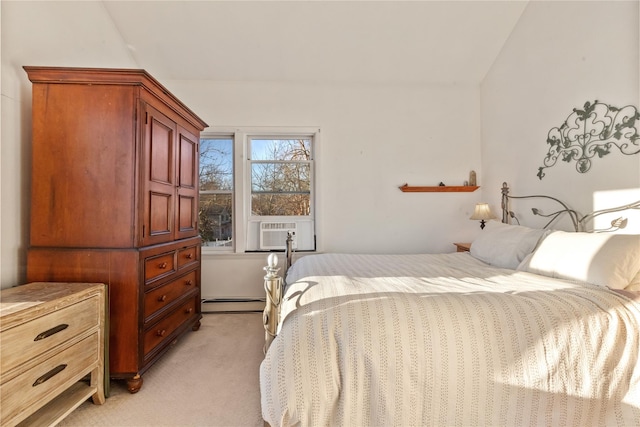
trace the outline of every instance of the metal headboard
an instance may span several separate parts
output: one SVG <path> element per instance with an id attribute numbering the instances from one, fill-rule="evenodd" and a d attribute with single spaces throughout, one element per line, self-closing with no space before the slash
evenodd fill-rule
<path id="1" fill-rule="evenodd" d="M 502 211 L 502 222 L 509 224 L 513 218 L 519 225 L 519 221 L 515 214 L 510 208 L 510 199 L 546 199 L 551 200 L 559 204 L 562 208 L 549 214 L 544 214 L 539 208 L 532 208 L 532 214 L 546 218 L 550 218 L 543 228 L 547 228 L 550 225 L 563 214 L 567 214 L 572 222 L 575 231 L 587 231 L 586 228 L 587 223 L 600 215 L 634 209 L 640 209 L 640 200 L 632 203 L 611 208 L 594 211 L 585 215 L 582 215 L 562 201 L 554 197 L 543 195 L 517 196 L 509 195 L 509 188 L 506 182 L 503 182 L 501 207 Z M 590 230 L 593 232 L 610 232 L 625 228 L 627 224 L 627 218 L 620 217 L 611 221 L 611 227 L 604 229 Z"/>

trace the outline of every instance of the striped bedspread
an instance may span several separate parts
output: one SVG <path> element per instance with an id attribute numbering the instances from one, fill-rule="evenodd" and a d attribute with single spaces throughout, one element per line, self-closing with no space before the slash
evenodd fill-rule
<path id="1" fill-rule="evenodd" d="M 328 426 L 527 425 L 559 426 L 613 425 L 640 426 L 640 303 L 605 288 L 490 267 L 465 253 L 435 255 L 354 255 L 334 254 L 310 255 L 299 259 L 289 271 L 279 334 L 270 346 L 260 370 L 263 419 L 272 426 Z"/>

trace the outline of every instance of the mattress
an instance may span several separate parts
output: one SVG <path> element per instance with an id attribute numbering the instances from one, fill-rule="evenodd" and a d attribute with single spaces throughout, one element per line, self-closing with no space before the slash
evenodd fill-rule
<path id="1" fill-rule="evenodd" d="M 465 253 L 423 255 L 379 255 L 319 254 L 302 257 L 289 269 L 278 334 L 271 345 L 259 370 L 263 417 L 270 426 L 309 425 L 390 426 L 441 425 L 640 425 L 640 304 L 627 295 L 601 286 L 556 279 L 520 271 L 492 267 Z"/>

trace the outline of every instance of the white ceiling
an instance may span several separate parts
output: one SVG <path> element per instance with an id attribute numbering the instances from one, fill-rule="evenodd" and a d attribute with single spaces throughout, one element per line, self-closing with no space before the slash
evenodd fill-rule
<path id="1" fill-rule="evenodd" d="M 102 4 L 136 63 L 159 79 L 194 80 L 249 80 L 253 81 L 413 83 L 469 82 L 478 83 L 483 79 L 528 3 L 522 0 L 484 1 L 244 1 L 106 1 Z"/>

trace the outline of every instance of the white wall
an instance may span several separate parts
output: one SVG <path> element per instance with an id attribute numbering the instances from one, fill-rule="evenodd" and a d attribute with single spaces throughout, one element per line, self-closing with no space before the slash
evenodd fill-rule
<path id="1" fill-rule="evenodd" d="M 173 81 L 161 80 L 163 84 L 209 124 L 225 126 L 319 126 L 322 134 L 317 163 L 318 193 L 317 230 L 319 247 L 325 251 L 362 252 L 431 252 L 454 251 L 453 241 L 469 241 L 479 230 L 477 222 L 468 220 L 474 205 L 482 196 L 482 189 L 474 193 L 402 193 L 397 187 L 405 183 L 415 185 L 462 184 L 472 169 L 477 170 L 480 186 L 484 183 L 480 160 L 480 94 L 478 85 L 428 85 L 302 84 L 278 82 L 249 82 Z M 21 67 L 27 65 L 139 68 L 98 2 L 1 2 L 2 14 L 2 274 L 0 287 L 12 286 L 24 280 L 26 251 L 28 245 L 30 126 L 30 83 Z M 249 255 L 243 259 L 236 256 L 205 256 L 203 260 L 203 297 L 262 296 L 263 256 Z"/>
<path id="2" fill-rule="evenodd" d="M 436 185 L 441 181 L 451 185 L 462 185 L 472 169 L 476 169 L 481 186 L 480 154 L 479 87 L 448 85 L 429 86 L 304 84 L 264 82 L 211 82 L 167 81 L 167 86 L 211 125 L 236 126 L 307 126 L 321 128 L 321 140 L 317 155 L 317 219 L 318 249 L 323 251 L 372 253 L 391 252 L 452 252 L 454 241 L 468 241 L 480 231 L 477 222 L 467 220 L 481 196 L 481 192 L 469 193 L 402 193 L 397 187 L 403 184 Z M 236 297 L 261 295 L 266 256 L 246 256 L 244 263 L 254 273 L 253 280 L 248 279 L 245 272 L 237 279 L 229 269 L 230 260 L 237 264 L 237 256 L 205 255 L 203 266 L 203 296 L 209 298 L 223 295 Z"/>
<path id="3" fill-rule="evenodd" d="M 551 128 L 560 126 L 574 108 L 581 108 L 585 102 L 597 100 L 619 107 L 629 105 L 640 106 L 640 65 L 639 2 L 586 1 L 582 2 L 530 2 L 505 46 L 482 84 L 482 167 L 488 187 L 499 188 L 504 180 L 512 186 L 512 194 L 548 194 L 564 200 L 574 208 L 584 213 L 601 208 L 596 201 L 598 193 L 627 189 L 617 203 L 640 199 L 640 155 L 626 156 L 615 149 L 607 156 L 592 159 L 591 169 L 582 175 L 576 171 L 575 164 L 558 161 L 556 165 L 545 170 L 546 175 L 541 181 L 536 175 L 548 150 L 547 135 Z M 499 206 L 499 198 L 490 192 L 493 207 Z M 519 213 L 524 219 L 527 211 L 520 208 Z M 561 223 L 560 228 L 566 228 L 569 224 Z"/>
<path id="4" fill-rule="evenodd" d="M 441 180 L 450 185 L 461 185 L 473 168 L 477 170 L 482 184 L 479 155 L 479 91 L 477 87 L 446 86 L 314 85 L 261 82 L 184 82 L 168 81 L 168 85 L 179 98 L 189 98 L 189 105 L 212 125 L 251 126 L 307 126 L 321 128 L 321 140 L 317 155 L 318 219 L 318 243 L 321 250 L 355 252 L 404 252 L 452 250 L 451 239 L 461 238 L 458 229 L 473 228 L 465 216 L 470 213 L 479 195 L 473 193 L 459 194 L 403 194 L 397 187 L 407 182 L 414 185 L 437 185 Z"/>

